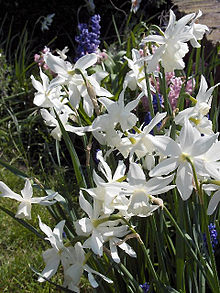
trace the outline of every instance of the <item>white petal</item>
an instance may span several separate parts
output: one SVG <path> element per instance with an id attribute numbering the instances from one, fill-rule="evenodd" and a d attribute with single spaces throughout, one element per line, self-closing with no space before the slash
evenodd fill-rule
<path id="1" fill-rule="evenodd" d="M 79 203 L 81 208 L 86 212 L 90 219 L 91 217 L 92 219 L 93 211 L 91 204 L 85 199 L 81 190 L 80 189 Z"/>
<path id="2" fill-rule="evenodd" d="M 111 254 L 112 259 L 117 263 L 121 262 L 120 261 L 119 255 L 118 254 L 117 247 L 113 240 L 111 238 L 109 242 L 109 243 Z"/>
<path id="3" fill-rule="evenodd" d="M 79 69 L 83 71 L 84 70 L 92 66 L 93 65 L 97 62 L 97 55 L 94 53 L 90 54 L 85 55 L 79 59 L 77 61 L 75 64 L 74 69 L 78 68 Z"/>
<path id="4" fill-rule="evenodd" d="M 207 213 L 209 215 L 213 214 L 218 205 L 220 201 L 220 190 L 216 192 L 212 197 L 210 201 L 208 206 Z"/>
<path id="5" fill-rule="evenodd" d="M 30 199 L 32 197 L 33 193 L 33 191 L 31 183 L 29 179 L 26 179 L 25 185 L 23 191 L 22 189 L 21 193 L 24 199 Z"/>
<path id="6" fill-rule="evenodd" d="M 42 222 L 40 218 L 40 216 L 38 216 L 39 222 L 39 226 L 42 231 L 49 237 L 51 237 L 53 235 L 52 231 L 50 227 L 43 223 Z"/>
<path id="7" fill-rule="evenodd" d="M 30 220 L 31 218 L 31 203 L 25 202 L 21 202 L 18 208 L 17 212 L 15 216 L 17 218 L 25 218 Z"/>
<path id="8" fill-rule="evenodd" d="M 55 234 L 58 238 L 59 241 L 62 242 L 62 235 L 65 223 L 65 220 L 60 221 L 58 224 L 57 224 L 53 230 L 53 234 Z"/>
<path id="9" fill-rule="evenodd" d="M 41 274 L 46 278 L 49 279 L 56 273 L 60 262 L 60 259 L 55 249 L 47 249 L 43 254 L 44 259 L 46 263 L 46 266 Z M 41 277 L 39 277 L 38 280 L 40 282 L 44 282 L 45 280 Z"/>
<path id="10" fill-rule="evenodd" d="M 18 201 L 23 201 L 23 198 L 18 194 L 12 191 L 4 182 L 0 181 L 0 197 L 5 197 L 17 200 Z"/>
<path id="11" fill-rule="evenodd" d="M 183 164 L 178 167 L 176 178 L 176 182 L 177 188 L 183 200 L 187 200 L 190 196 L 192 192 L 193 188 L 193 183 L 192 185 L 193 178 L 190 167 L 189 168 L 188 164 Z"/>
<path id="12" fill-rule="evenodd" d="M 149 174 L 151 177 L 156 176 L 166 175 L 173 171 L 177 168 L 179 164 L 178 159 L 174 158 L 169 158 L 164 160 L 154 167 L 149 173 Z"/>

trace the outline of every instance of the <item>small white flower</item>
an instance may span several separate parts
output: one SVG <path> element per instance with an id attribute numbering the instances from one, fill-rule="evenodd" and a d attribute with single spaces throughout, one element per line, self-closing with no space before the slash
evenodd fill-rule
<path id="1" fill-rule="evenodd" d="M 56 195 L 56 193 L 43 197 L 32 197 L 33 193 L 33 191 L 30 180 L 26 179 L 25 185 L 23 189 L 21 191 L 21 195 L 18 194 L 12 191 L 5 183 L 1 182 L 0 183 L 0 197 L 4 197 L 14 199 L 20 202 L 21 202 L 19 206 L 16 214 L 15 217 L 20 218 L 32 219 L 31 218 L 31 204 L 35 204 L 36 203 L 42 205 L 51 205 L 55 203 L 57 201 L 51 201 Z"/>
<path id="2" fill-rule="evenodd" d="M 49 14 L 45 17 L 44 18 L 44 19 L 41 23 L 41 29 L 42 31 L 49 30 L 49 26 L 52 24 L 53 18 L 55 15 L 55 13 L 51 14 Z"/>
<path id="3" fill-rule="evenodd" d="M 196 23 L 197 19 L 202 16 L 202 11 L 201 13 L 200 9 L 197 15 L 193 20 L 190 25 L 193 38 L 191 39 L 190 40 L 191 45 L 196 48 L 200 48 L 201 46 L 198 42 L 199 39 L 200 41 L 205 33 L 205 32 L 209 32 L 209 28 L 205 25 L 200 24 Z"/>

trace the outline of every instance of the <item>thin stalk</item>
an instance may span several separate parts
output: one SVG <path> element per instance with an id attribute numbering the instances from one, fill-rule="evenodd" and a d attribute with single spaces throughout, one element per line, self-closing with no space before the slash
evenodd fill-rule
<path id="1" fill-rule="evenodd" d="M 161 79 L 162 87 L 162 91 L 164 102 L 164 106 L 166 111 L 169 117 L 170 116 L 172 115 L 172 109 L 168 98 L 166 86 L 166 78 L 164 69 L 161 63 L 160 64 L 160 68 L 162 75 L 162 81 Z"/>

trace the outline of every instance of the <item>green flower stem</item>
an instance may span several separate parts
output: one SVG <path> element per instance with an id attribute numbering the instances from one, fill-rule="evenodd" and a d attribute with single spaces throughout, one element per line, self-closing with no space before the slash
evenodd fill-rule
<path id="1" fill-rule="evenodd" d="M 130 279 L 132 284 L 136 289 L 138 291 L 134 291 L 136 292 L 143 293 L 143 290 L 142 289 L 134 278 L 124 265 L 121 263 L 118 264 L 118 265 L 123 273 Z"/>
<path id="2" fill-rule="evenodd" d="M 185 275 L 184 270 L 185 272 L 185 243 L 182 241 L 180 233 L 176 233 L 176 280 L 177 290 L 179 290 L 182 292 L 186 292 L 185 289 L 185 284 L 184 279 Z M 182 200 L 181 200 L 177 202 L 177 211 L 178 209 L 177 218 L 177 222 L 179 226 L 179 227 L 183 229 L 184 225 L 184 219 L 182 215 L 183 208 L 183 204 Z"/>
<path id="3" fill-rule="evenodd" d="M 156 93 L 155 93 L 157 98 L 157 102 L 158 110 L 161 114 L 162 113 L 162 109 L 159 97 L 159 94 L 156 88 Z M 157 86 L 157 82 L 155 77 L 153 73 L 152 76 L 152 77 L 155 87 Z"/>
<path id="4" fill-rule="evenodd" d="M 168 116 L 173 116 L 171 115 L 172 113 L 172 109 L 168 98 L 166 86 L 166 81 L 165 72 L 163 67 L 161 63 L 160 64 L 160 68 L 162 75 L 162 81 L 161 79 L 162 87 L 162 92 L 164 101 L 164 105 L 165 109 L 167 112 Z"/>
<path id="5" fill-rule="evenodd" d="M 153 265 L 149 256 L 149 254 L 140 236 L 135 230 L 129 222 L 124 218 L 120 216 L 114 215 L 108 217 L 96 220 L 92 224 L 96 227 L 100 224 L 110 220 L 122 220 L 129 228 L 129 229 L 135 236 L 138 240 L 138 241 L 141 246 L 143 252 L 148 264 L 150 272 L 153 277 L 154 280 L 158 287 L 160 287 L 160 285 L 158 277 Z"/>
<path id="6" fill-rule="evenodd" d="M 203 195 L 203 191 L 200 184 L 199 183 L 196 173 L 195 168 L 193 163 L 189 157 L 186 157 L 186 159 L 190 164 L 192 168 L 195 184 L 197 189 L 200 201 L 202 213 L 202 218 L 203 230 L 205 230 L 207 241 L 208 249 L 210 256 L 213 273 L 213 276 L 215 280 L 214 284 L 216 287 L 218 291 L 212 291 L 215 292 L 220 292 L 220 287 L 217 269 L 216 266 L 215 257 L 213 251 L 208 225 L 208 218 L 206 212 L 206 208 L 204 204 Z M 220 184 L 220 182 L 217 180 L 212 180 L 214 181 L 219 184 Z"/>
<path id="7" fill-rule="evenodd" d="M 155 282 L 159 289 L 162 289 L 160 283 L 159 279 L 153 265 L 151 260 L 149 256 L 149 254 L 140 236 L 128 221 L 124 218 L 121 219 L 128 225 L 128 226 L 130 230 L 136 237 L 141 247 L 148 264 L 149 268 L 149 270 L 151 274 L 152 275 Z M 159 292 L 161 292 L 160 290 Z"/>
<path id="8" fill-rule="evenodd" d="M 199 197 L 201 206 L 202 205 L 204 204 L 203 197 L 203 193 L 199 183 L 195 169 L 195 167 L 192 161 L 189 156 L 186 156 L 185 158 L 187 161 L 191 166 L 193 173 L 194 180 Z"/>
<path id="9" fill-rule="evenodd" d="M 206 236 L 207 244 L 210 258 L 214 277 L 215 280 L 214 283 L 216 287 L 216 291 L 212 291 L 215 293 L 216 292 L 220 292 L 220 286 L 217 269 L 215 259 L 213 248 L 212 246 L 210 234 L 208 226 L 208 218 L 206 209 L 205 205 L 202 205 L 201 207 L 203 216 L 204 228 Z"/>
<path id="10" fill-rule="evenodd" d="M 218 292 L 220 291 L 218 289 L 216 292 L 216 284 L 214 280 L 213 279 L 213 273 L 208 266 L 206 261 L 199 251 L 197 251 L 198 257 L 196 254 L 194 250 L 195 250 L 195 248 L 193 244 L 193 248 L 190 243 L 187 239 L 187 237 L 180 228 L 176 221 L 170 213 L 168 209 L 164 206 L 163 210 L 164 210 L 166 214 L 169 218 L 173 224 L 183 240 L 188 248 L 188 250 L 193 258 L 196 262 L 202 273 L 203 273 L 207 280 L 209 285 L 212 290 L 213 293 Z"/>

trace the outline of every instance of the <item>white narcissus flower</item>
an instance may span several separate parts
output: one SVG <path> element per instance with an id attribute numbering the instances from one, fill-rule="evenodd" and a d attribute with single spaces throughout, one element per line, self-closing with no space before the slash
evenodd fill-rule
<path id="1" fill-rule="evenodd" d="M 153 129 L 161 120 L 165 118 L 167 113 L 166 112 L 164 113 L 157 113 L 154 118 L 150 121 L 150 123 L 143 128 L 143 130 L 138 133 L 133 134 L 129 133 L 128 137 L 133 140 L 129 150 L 131 157 L 135 153 L 139 159 L 145 156 L 145 155 L 149 155 L 151 156 L 151 160 L 153 160 L 152 154 L 155 150 L 155 146 L 152 142 L 153 135 L 149 133 L 153 130 Z"/>
<path id="2" fill-rule="evenodd" d="M 51 107 L 55 107 L 57 110 L 61 110 L 68 101 L 67 99 L 63 99 L 61 91 L 61 86 L 59 86 L 55 88 L 50 88 L 49 78 L 46 74 L 42 72 L 41 67 L 40 69 L 40 76 L 42 80 L 42 84 L 31 75 L 32 83 L 32 84 L 37 91 L 38 91 L 35 95 L 33 103 L 38 106 L 41 107 L 47 108 Z"/>
<path id="3" fill-rule="evenodd" d="M 205 33 L 205 32 L 209 32 L 209 28 L 205 25 L 196 23 L 197 19 L 202 16 L 202 12 L 199 10 L 198 14 L 196 16 L 192 21 L 190 24 L 191 30 L 193 37 L 190 41 L 191 45 L 196 48 L 200 48 L 201 46 L 198 42 L 199 39 L 200 41 L 203 37 Z"/>
<path id="4" fill-rule="evenodd" d="M 56 195 L 56 193 L 43 197 L 32 197 L 33 195 L 33 191 L 30 180 L 26 179 L 25 185 L 23 189 L 21 191 L 21 195 L 18 194 L 12 191 L 5 183 L 1 182 L 0 183 L 0 197 L 4 197 L 14 199 L 20 202 L 21 202 L 19 206 L 16 214 L 15 217 L 20 218 L 32 219 L 31 218 L 31 204 L 50 205 L 56 203 L 56 200 L 52 200 Z"/>
<path id="5" fill-rule="evenodd" d="M 110 253 L 113 260 L 117 263 L 121 262 L 120 261 L 120 257 L 119 257 L 117 248 L 119 247 L 121 249 L 130 256 L 132 257 L 136 257 L 137 256 L 135 252 L 132 248 L 131 246 L 126 243 L 126 237 L 129 239 L 131 235 L 125 236 L 131 231 L 128 231 L 128 227 L 124 225 L 120 225 L 122 226 L 114 227 L 114 230 L 109 232 L 104 233 L 104 236 L 105 242 L 109 242 Z M 124 240 L 121 239 L 119 239 L 123 237 L 126 236 Z"/>
<path id="6" fill-rule="evenodd" d="M 124 81 L 123 88 L 129 87 L 132 91 L 136 90 L 137 86 L 141 89 L 141 91 L 145 93 L 145 95 L 149 95 L 147 93 L 147 89 L 145 77 L 144 66 L 144 61 L 139 61 L 144 59 L 140 56 L 140 52 L 136 49 L 132 49 L 132 60 L 128 58 L 125 55 L 124 60 L 125 58 L 128 62 L 128 66 L 131 70 L 126 74 Z M 155 89 L 150 83 L 151 91 L 155 92 Z"/>
<path id="7" fill-rule="evenodd" d="M 129 185 L 127 190 L 121 192 L 129 196 L 129 200 L 128 207 L 127 211 L 128 215 L 133 216 L 135 215 L 141 217 L 145 217 L 149 216 L 157 209 L 161 206 L 163 208 L 163 203 L 162 199 L 153 197 L 156 195 L 164 193 L 174 188 L 176 185 L 167 185 L 173 181 L 174 175 L 162 178 L 163 177 L 153 178 L 147 181 L 144 173 L 140 165 L 132 162 L 131 161 L 127 178 Z"/>
<path id="8" fill-rule="evenodd" d="M 51 136 L 56 140 L 60 141 L 62 136 L 62 133 L 59 124 L 58 120 L 55 118 L 55 114 L 53 110 L 49 111 L 45 109 L 41 109 L 40 111 L 41 115 L 45 122 L 47 126 L 54 127 L 54 128 L 51 132 Z M 86 127 L 75 127 L 69 124 L 68 120 L 69 118 L 69 113 L 66 111 L 64 111 L 60 113 L 59 112 L 57 113 L 62 124 L 66 131 L 75 133 L 80 136 L 84 135 L 86 131 L 88 131 L 90 130 L 90 126 Z"/>
<path id="9" fill-rule="evenodd" d="M 145 58 L 148 64 L 148 68 L 147 69 L 149 73 L 154 72 L 157 68 L 160 61 L 166 72 L 171 72 L 177 69 L 184 69 L 185 65 L 183 58 L 189 50 L 186 42 L 194 37 L 189 26 L 186 26 L 187 23 L 194 18 L 195 14 L 190 14 L 183 17 L 176 22 L 176 17 L 172 10 L 170 10 L 170 16 L 168 25 L 165 31 L 163 36 L 159 35 L 150 35 L 146 37 L 142 40 L 143 43 L 154 42 L 161 45 L 156 50 L 151 59 L 149 59 L 149 55 Z"/>
<path id="10" fill-rule="evenodd" d="M 69 62 L 65 61 L 61 58 L 57 56 L 52 55 L 50 52 L 44 55 L 45 62 L 48 66 L 53 72 L 57 73 L 57 77 L 51 81 L 51 87 L 55 87 L 59 85 L 64 85 L 64 84 L 68 86 L 70 102 L 74 108 L 78 108 L 82 97 L 83 97 L 83 107 L 86 113 L 91 117 L 93 113 L 94 107 L 91 97 L 89 95 L 85 81 L 86 80 L 90 85 L 93 89 L 96 95 L 102 97 L 112 97 L 112 94 L 108 91 L 100 86 L 100 81 L 109 74 L 106 72 L 98 72 L 93 74 L 89 76 L 86 70 L 97 62 L 97 55 L 94 53 L 86 55 L 77 60 L 74 66 Z M 77 69 L 81 71 L 84 77 L 77 73 Z"/>
<path id="11" fill-rule="evenodd" d="M 102 233 L 106 231 L 101 225 L 96 226 L 95 222 L 99 219 L 100 219 L 101 207 L 99 202 L 95 200 L 93 206 L 85 199 L 82 193 L 82 191 L 80 191 L 79 202 L 80 206 L 83 211 L 85 211 L 88 216 L 88 218 L 86 217 L 79 220 L 74 223 L 76 231 L 76 233 L 80 236 L 91 236 L 84 242 L 83 246 L 84 248 L 88 248 L 92 249 L 93 252 L 98 255 L 101 256 L 103 255 L 103 245 L 104 241 Z"/>
<path id="12" fill-rule="evenodd" d="M 52 232 L 50 227 L 43 223 L 42 222 L 39 216 L 38 217 L 39 221 L 39 225 L 40 229 L 48 236 L 44 239 L 49 241 L 52 247 L 52 248 L 48 249 L 44 252 L 43 253 L 43 258 L 46 265 L 44 269 L 41 274 L 43 277 L 39 277 L 38 280 L 39 282 L 43 282 L 45 281 L 44 277 L 47 279 L 49 279 L 56 273 L 60 263 L 61 262 L 64 269 L 64 271 L 69 267 L 70 263 L 70 253 L 69 248 L 64 246 L 63 241 L 63 231 L 65 223 L 65 220 L 60 221 L 55 227 Z"/>
<path id="13" fill-rule="evenodd" d="M 69 267 L 64 273 L 64 282 L 63 286 L 78 293 L 80 290 L 78 286 L 80 282 L 80 278 L 85 270 L 88 274 L 88 277 L 89 281 L 93 288 L 97 288 L 98 284 L 95 279 L 93 275 L 94 274 L 99 276 L 104 280 L 109 283 L 113 283 L 113 281 L 105 276 L 89 267 L 86 263 L 86 256 L 81 243 L 77 242 L 74 247 L 71 247 L 69 251 L 70 251 L 71 257 L 71 263 L 72 263 Z"/>
<path id="14" fill-rule="evenodd" d="M 117 123 L 119 123 L 123 131 L 129 130 L 130 129 L 134 126 L 135 126 L 138 119 L 135 114 L 131 112 L 135 108 L 136 108 L 141 98 L 142 96 L 143 98 L 144 93 L 139 94 L 139 96 L 134 100 L 130 102 L 126 105 L 124 103 L 124 95 L 125 89 L 120 93 L 118 101 L 115 102 L 109 99 L 105 98 L 104 97 L 99 99 L 99 103 L 100 102 L 104 105 L 108 112 L 107 116 L 105 116 L 109 121 L 113 128 L 115 127 Z"/>
<path id="15" fill-rule="evenodd" d="M 102 179 L 94 170 L 93 173 L 93 179 L 96 185 L 96 187 L 88 189 L 81 189 L 86 191 L 91 196 L 95 199 L 99 201 L 102 209 L 100 210 L 105 214 L 110 214 L 114 212 L 114 210 L 119 208 L 119 204 L 121 207 L 121 202 L 119 194 L 121 190 L 127 184 L 123 182 L 118 182 L 118 180 L 122 179 L 125 174 L 126 166 L 122 161 L 119 161 L 116 169 L 114 175 L 112 175 L 112 171 L 104 159 L 100 150 L 97 154 L 97 159 L 100 161 L 98 167 L 107 180 L 107 182 Z"/>
<path id="16" fill-rule="evenodd" d="M 214 86 L 208 89 L 208 86 L 204 76 L 202 74 L 201 78 L 199 91 L 196 97 L 194 100 L 195 105 L 192 107 L 187 108 L 180 112 L 178 114 L 174 119 L 176 124 L 178 124 L 183 125 L 185 120 L 185 119 L 189 119 L 192 124 L 202 133 L 204 134 L 208 134 L 208 135 L 213 133 L 212 128 L 212 123 L 208 118 L 203 116 L 207 115 L 211 107 L 212 99 L 212 93 L 213 91 L 220 83 L 218 83 Z"/>
<path id="17" fill-rule="evenodd" d="M 192 126 L 189 120 L 185 120 L 185 122 L 181 130 L 178 139 L 178 143 L 169 137 L 165 136 L 155 136 L 153 142 L 155 146 L 159 151 L 159 152 L 168 157 L 162 161 L 151 170 L 149 174 L 151 176 L 157 176 L 166 175 L 173 171 L 177 169 L 176 180 L 176 185 L 179 192 L 183 200 L 187 200 L 190 196 L 192 192 L 193 188 L 193 178 L 192 169 L 190 164 L 187 160 L 188 157 L 193 163 L 198 174 L 204 174 L 204 169 L 201 160 L 200 156 L 206 153 L 215 142 L 217 140 L 218 134 L 207 136 L 202 136 L 197 129 Z"/>

